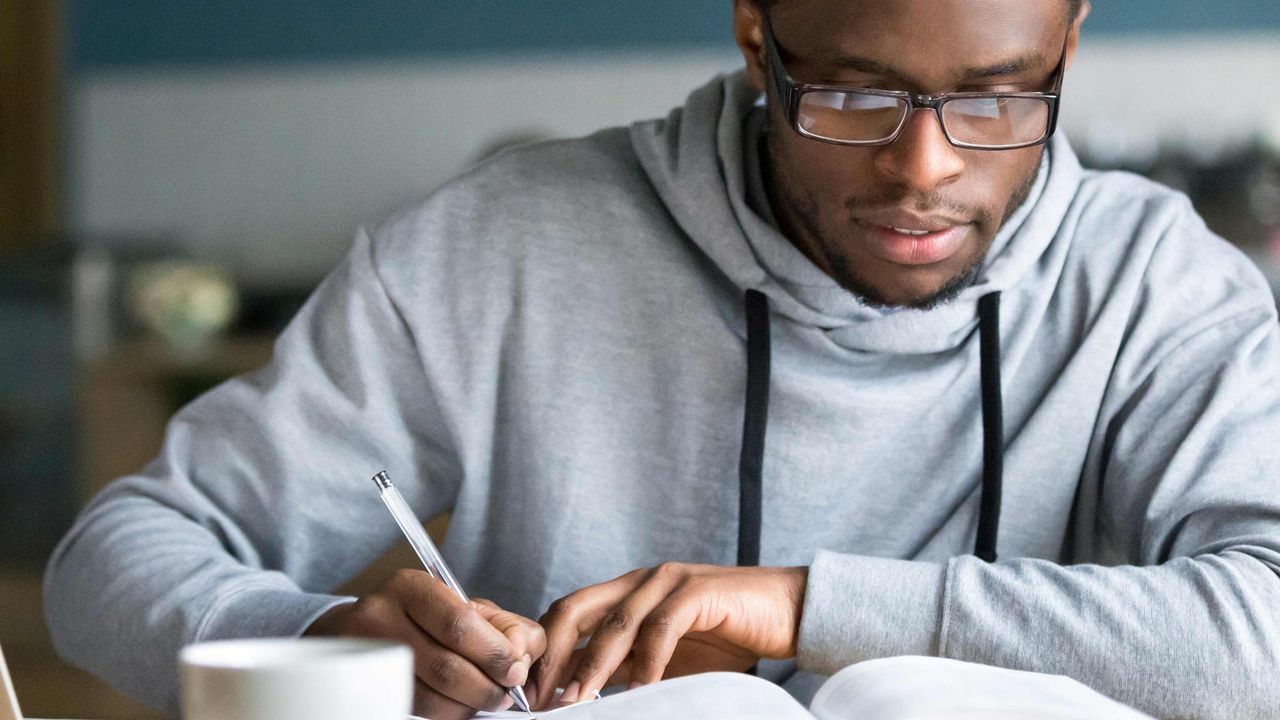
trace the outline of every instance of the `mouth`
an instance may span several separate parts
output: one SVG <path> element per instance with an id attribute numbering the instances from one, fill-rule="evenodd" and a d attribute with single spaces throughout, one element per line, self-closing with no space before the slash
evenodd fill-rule
<path id="1" fill-rule="evenodd" d="M 897 215 L 857 220 L 869 241 L 869 249 L 878 257 L 888 262 L 901 265 L 920 266 L 935 264 L 948 260 L 962 249 L 969 234 L 971 224 L 938 218 L 922 218 L 911 216 Z"/>

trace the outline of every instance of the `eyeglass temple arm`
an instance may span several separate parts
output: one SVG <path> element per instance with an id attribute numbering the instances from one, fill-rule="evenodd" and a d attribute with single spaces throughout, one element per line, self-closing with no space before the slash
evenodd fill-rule
<path id="1" fill-rule="evenodd" d="M 773 34 L 771 22 L 767 13 L 762 13 L 762 32 L 766 55 L 767 72 L 771 78 L 774 89 L 778 95 L 789 121 L 794 123 L 794 85 L 789 82 L 781 59 L 780 52 Z"/>

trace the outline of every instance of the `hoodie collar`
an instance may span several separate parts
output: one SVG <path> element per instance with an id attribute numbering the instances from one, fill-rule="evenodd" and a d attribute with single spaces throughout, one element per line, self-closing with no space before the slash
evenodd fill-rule
<path id="1" fill-rule="evenodd" d="M 1052 241 L 1081 178 L 1080 165 L 1060 132 L 1052 141 L 1028 199 L 999 231 L 974 282 L 952 302 L 928 311 L 909 309 L 887 310 L 866 305 L 836 283 L 775 229 L 765 203 L 750 200 L 752 184 L 759 185 L 759 122 L 750 120 L 758 95 L 743 71 L 716 79 L 691 94 L 685 106 L 664 119 L 638 123 L 632 127 L 632 142 L 643 166 L 669 210 L 697 246 L 742 290 L 755 289 L 767 294 L 773 311 L 792 321 L 820 329 L 833 344 L 845 350 L 910 354 L 940 352 L 961 345 L 977 325 L 977 299 L 991 291 L 1015 289 L 1020 283 L 1034 282 L 1035 263 Z"/>

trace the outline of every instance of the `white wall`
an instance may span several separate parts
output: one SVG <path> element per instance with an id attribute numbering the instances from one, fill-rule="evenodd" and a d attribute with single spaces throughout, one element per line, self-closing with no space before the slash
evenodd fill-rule
<path id="1" fill-rule="evenodd" d="M 566 137 L 665 113 L 710 76 L 735 65 L 726 55 L 682 55 L 662 58 L 588 58 L 542 59 L 529 62 L 487 61 L 131 74 L 90 77 L 72 91 L 70 223 L 86 236 L 173 236 L 185 247 L 235 263 L 251 281 L 309 279 L 325 271 L 345 250 L 356 227 L 424 194 L 465 167 L 488 145 L 509 133 L 531 131 Z"/>
<path id="2" fill-rule="evenodd" d="M 563 136 L 662 114 L 715 73 L 741 64 L 731 53 L 670 53 L 659 55 L 577 55 L 528 61 L 488 60 L 101 74 L 80 79 L 70 92 L 69 222 L 84 237 L 168 237 L 194 252 L 232 263 L 249 282 L 306 282 L 323 273 L 345 250 L 354 228 L 422 195 L 466 166 L 482 148 L 504 133 L 534 131 Z M 1086 40 L 1067 81 L 1063 124 L 1076 143 L 1140 153 L 1159 137 L 1207 150 L 1254 136 L 1265 122 L 1280 123 L 1280 36 L 1197 38 Z"/>

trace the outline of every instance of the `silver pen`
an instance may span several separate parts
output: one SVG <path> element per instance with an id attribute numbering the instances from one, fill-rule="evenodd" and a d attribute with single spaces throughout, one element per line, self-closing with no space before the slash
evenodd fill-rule
<path id="1" fill-rule="evenodd" d="M 429 574 L 440 580 L 451 589 L 465 602 L 469 602 L 469 598 L 448 567 L 444 559 L 399 491 L 392 483 L 384 470 L 376 474 L 372 479 L 380 492 L 380 496 Z M 509 695 L 520 710 L 532 715 L 530 707 L 522 687 L 516 686 L 507 690 Z"/>

